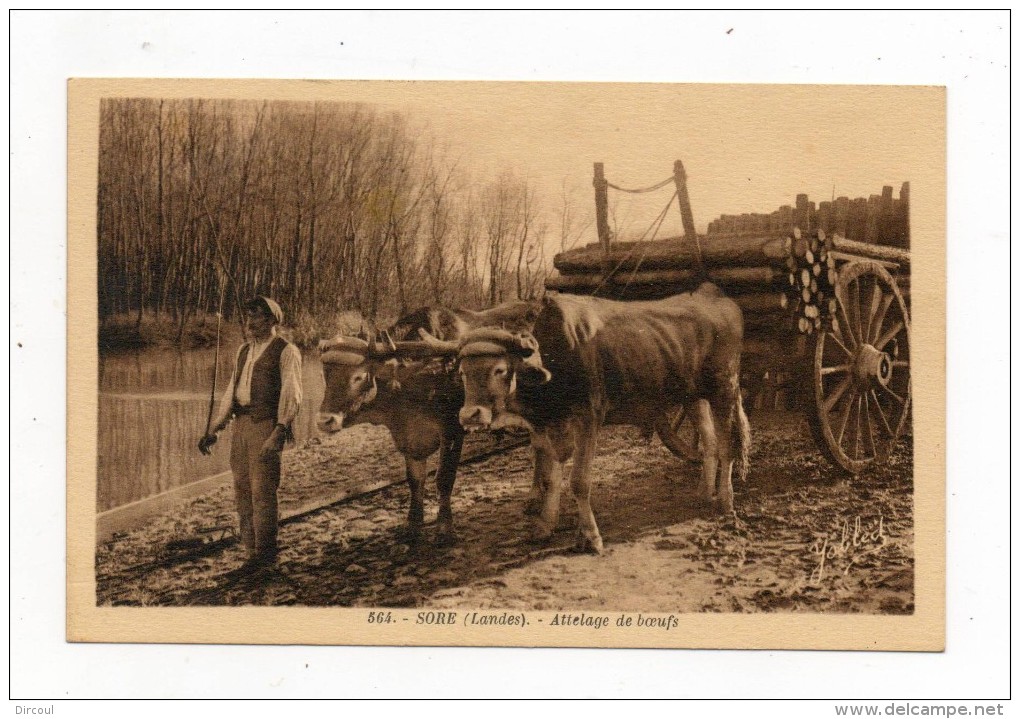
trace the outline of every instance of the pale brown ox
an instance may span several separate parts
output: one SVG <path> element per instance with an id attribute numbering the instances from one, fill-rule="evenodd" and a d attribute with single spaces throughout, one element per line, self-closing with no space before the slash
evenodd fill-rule
<path id="1" fill-rule="evenodd" d="M 562 466 L 572 456 L 571 486 L 578 506 L 578 542 L 581 548 L 601 552 L 603 544 L 590 504 L 590 471 L 599 428 L 605 424 L 631 424 L 644 428 L 658 426 L 664 416 L 684 404 L 697 405 L 703 453 L 703 495 L 726 512 L 733 512 L 732 472 L 734 455 L 738 460 L 738 476 L 746 475 L 750 437 L 749 425 L 741 404 L 739 381 L 743 326 L 740 308 L 713 285 L 706 283 L 694 292 L 658 301 L 620 302 L 583 296 L 553 295 L 546 298 L 532 333 L 511 333 L 485 329 L 469 332 L 459 345 L 459 365 L 465 391 L 465 404 L 458 417 L 466 430 L 514 426 L 526 426 L 532 434 L 536 478 L 545 492 L 534 534 L 537 539 L 549 538 L 558 522 Z"/>
<path id="2" fill-rule="evenodd" d="M 399 320 L 385 334 L 395 340 L 394 344 L 354 337 L 337 337 L 320 345 L 325 392 L 316 423 L 321 432 L 333 433 L 358 423 L 385 425 L 405 462 L 405 474 L 410 492 L 407 537 L 412 544 L 419 540 L 424 520 L 424 491 L 428 459 L 439 450 L 439 465 L 436 475 L 439 503 L 437 541 L 442 544 L 454 542 L 455 535 L 451 498 L 463 443 L 464 431 L 458 421 L 458 413 L 463 403 L 463 386 L 444 359 L 444 352 L 419 341 L 405 341 L 424 330 L 455 340 L 474 326 L 493 324 L 524 330 L 531 328 L 540 308 L 537 302 L 518 301 L 503 304 L 485 311 L 457 310 L 431 307 L 421 309 Z"/>

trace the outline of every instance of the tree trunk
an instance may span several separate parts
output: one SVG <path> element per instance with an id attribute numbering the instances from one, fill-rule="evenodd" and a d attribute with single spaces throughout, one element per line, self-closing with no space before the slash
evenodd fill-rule
<path id="1" fill-rule="evenodd" d="M 688 240 L 673 238 L 661 241 L 641 243 L 614 243 L 607 258 L 603 258 L 601 246 L 592 245 L 556 255 L 553 266 L 564 274 L 588 273 L 601 271 L 607 261 L 609 266 L 618 270 L 653 269 L 685 269 L 697 266 L 700 258 L 709 267 L 748 266 L 752 267 L 767 266 L 782 267 L 790 254 L 790 243 L 787 238 L 779 236 L 760 236 L 756 237 L 702 237 L 700 257 L 695 243 Z"/>

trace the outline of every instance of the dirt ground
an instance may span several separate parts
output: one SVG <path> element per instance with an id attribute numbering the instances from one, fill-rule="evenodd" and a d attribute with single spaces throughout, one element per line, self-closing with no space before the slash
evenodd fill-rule
<path id="1" fill-rule="evenodd" d="M 235 580 L 226 575 L 244 560 L 239 544 L 212 545 L 204 555 L 165 560 L 168 542 L 194 541 L 202 529 L 233 524 L 231 491 L 226 487 L 96 548 L 97 603 L 103 605 L 271 605 L 608 610 L 658 612 L 813 612 L 910 614 L 914 609 L 912 440 L 907 436 L 887 464 L 851 479 L 828 464 L 815 447 L 802 417 L 790 413 L 751 415 L 754 448 L 749 482 L 737 488 L 736 515 L 719 516 L 695 500 L 698 467 L 673 457 L 657 439 L 645 440 L 629 427 L 604 429 L 594 465 L 593 508 L 606 546 L 603 556 L 574 553 L 574 503 L 567 488 L 559 528 L 547 545 L 529 543 L 530 519 L 522 513 L 531 480 L 531 452 L 526 446 L 460 468 L 453 503 L 459 541 L 451 547 L 436 546 L 431 524 L 419 546 L 405 544 L 402 529 L 407 509 L 407 488 L 402 484 L 297 517 L 281 525 L 279 569 L 254 580 Z M 402 475 L 402 464 L 383 429 L 356 427 L 322 441 L 315 440 L 285 454 L 281 502 L 283 515 L 339 487 Z M 426 506 L 427 520 L 436 513 L 434 484 Z"/>

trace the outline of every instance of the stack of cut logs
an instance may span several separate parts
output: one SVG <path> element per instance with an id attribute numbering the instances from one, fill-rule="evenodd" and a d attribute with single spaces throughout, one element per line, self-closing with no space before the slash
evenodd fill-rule
<path id="1" fill-rule="evenodd" d="M 694 290 L 705 277 L 719 286 L 742 307 L 748 334 L 793 330 L 806 334 L 815 333 L 835 316 L 835 288 L 840 264 L 857 259 L 876 259 L 894 271 L 909 272 L 909 252 L 901 249 L 852 241 L 818 231 L 807 234 L 795 228 L 792 233 L 764 233 L 753 235 L 721 235 L 674 238 L 652 242 L 610 244 L 608 251 L 597 243 L 556 255 L 554 265 L 561 275 L 549 278 L 545 284 L 549 290 L 627 300 L 654 299 Z"/>
<path id="2" fill-rule="evenodd" d="M 819 229 L 830 235 L 838 235 L 856 241 L 889 245 L 908 249 L 910 245 L 909 210 L 909 182 L 903 182 L 899 197 L 894 199 L 892 186 L 884 186 L 881 194 L 851 199 L 845 196 L 818 203 L 809 200 L 807 194 L 797 194 L 795 206 L 785 205 L 770 213 L 746 213 L 738 215 L 722 215 L 708 224 L 708 234 L 753 234 L 763 232 L 792 232 L 794 226 L 809 234 Z"/>
<path id="3" fill-rule="evenodd" d="M 828 238 L 819 230 L 811 236 L 803 236 L 798 227 L 793 229 L 792 254 L 787 259 L 789 294 L 792 300 L 798 331 L 803 334 L 810 334 L 826 325 L 826 329 L 837 322 L 837 303 L 835 297 L 835 289 L 837 280 L 836 259 L 834 252 L 834 238 Z"/>

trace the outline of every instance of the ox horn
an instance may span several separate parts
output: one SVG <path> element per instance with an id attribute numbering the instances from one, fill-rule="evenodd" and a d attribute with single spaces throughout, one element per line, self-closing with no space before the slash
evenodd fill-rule
<path id="1" fill-rule="evenodd" d="M 368 356 L 369 346 L 365 340 L 350 336 L 338 335 L 331 339 L 320 342 L 319 349 L 322 362 L 334 362 L 349 365 L 357 365 L 363 363 Z"/>
<path id="2" fill-rule="evenodd" d="M 527 333 L 519 333 L 514 336 L 514 352 L 525 358 L 528 358 L 534 355 L 540 355 L 538 342 L 533 336 Z M 538 363 L 541 364 L 540 358 Z"/>
<path id="3" fill-rule="evenodd" d="M 363 353 L 367 352 L 369 346 L 367 342 L 360 338 L 341 335 L 338 335 L 331 339 L 320 341 L 319 346 L 320 353 L 333 350 L 345 350 Z"/>
<path id="4" fill-rule="evenodd" d="M 497 327 L 483 327 L 472 330 L 462 339 L 461 345 L 476 342 L 489 342 L 498 344 L 504 346 L 509 350 L 517 344 L 517 336 L 505 329 Z"/>
<path id="5" fill-rule="evenodd" d="M 436 355 L 456 355 L 459 349 L 459 343 L 454 341 L 448 341 L 440 340 L 431 334 L 424 328 L 419 328 L 418 331 L 423 343 L 430 351 Z"/>
<path id="6" fill-rule="evenodd" d="M 484 355 L 500 355 L 504 354 L 517 355 L 521 354 L 517 351 L 517 337 L 508 331 L 497 327 L 483 327 L 471 331 L 460 341 L 460 352 L 461 356 Z"/>

